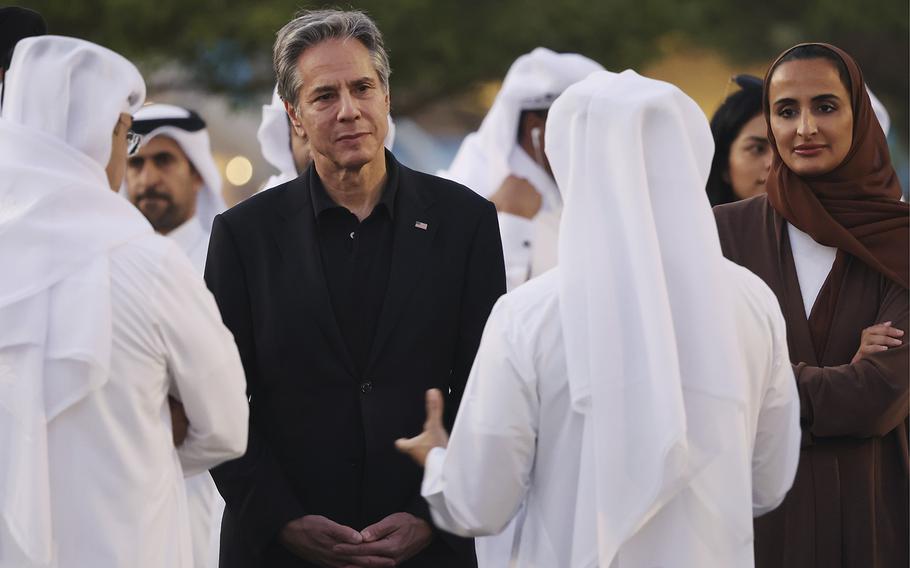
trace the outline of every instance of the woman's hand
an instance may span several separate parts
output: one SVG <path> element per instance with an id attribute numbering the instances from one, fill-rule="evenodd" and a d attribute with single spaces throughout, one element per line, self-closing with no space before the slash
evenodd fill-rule
<path id="1" fill-rule="evenodd" d="M 904 335 L 904 331 L 893 327 L 891 320 L 871 326 L 862 331 L 860 346 L 858 350 L 851 361 L 851 364 L 855 364 L 864 357 L 872 354 L 884 351 L 891 347 L 896 347 L 902 345 L 902 341 L 898 339 Z"/>

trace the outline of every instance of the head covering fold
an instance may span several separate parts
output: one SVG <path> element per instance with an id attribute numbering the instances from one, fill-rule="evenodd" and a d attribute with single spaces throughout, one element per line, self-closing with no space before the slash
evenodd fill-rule
<path id="1" fill-rule="evenodd" d="M 773 208 L 792 224 L 821 244 L 837 248 L 857 258 L 875 270 L 906 288 L 908 283 L 910 256 L 910 211 L 907 204 L 900 202 L 901 188 L 892 164 L 884 132 L 877 118 L 860 69 L 852 57 L 833 45 L 818 43 L 795 46 L 782 53 L 770 67 L 764 81 L 763 107 L 773 154 L 773 161 L 767 183 L 768 199 Z M 794 49 L 804 45 L 816 45 L 828 49 L 843 61 L 849 73 L 853 123 L 852 145 L 842 163 L 830 172 L 811 178 L 799 176 L 787 167 L 782 159 L 771 128 L 769 94 L 770 79 L 783 58 Z"/>
<path id="2" fill-rule="evenodd" d="M 0 422 L 0 529 L 32 563 L 46 565 L 53 559 L 53 544 L 47 447 L 47 423 L 109 380 L 112 335 L 109 257 L 111 249 L 153 230 L 137 210 L 111 190 L 104 169 L 111 155 L 112 133 L 121 112 L 134 113 L 145 98 L 145 85 L 136 67 L 118 54 L 86 41 L 56 36 L 46 36 L 19 41 L 6 80 L 6 100 L 0 115 L 0 262 L 5 268 L 0 288 Z"/>
<path id="3" fill-rule="evenodd" d="M 698 106 L 673 85 L 626 73 L 597 72 L 566 90 L 549 111 L 546 134 L 546 151 L 565 202 L 560 229 L 559 256 L 559 299 L 572 405 L 585 416 L 583 448 L 591 467 L 582 469 L 577 510 L 595 518 L 577 519 L 572 566 L 610 566 L 623 544 L 682 489 L 690 489 L 693 501 L 688 504 L 706 541 L 714 546 L 747 545 L 751 536 L 751 476 L 741 437 L 728 426 L 745 423 L 745 378 L 737 376 L 738 353 L 718 236 L 704 188 L 712 160 L 713 143 L 708 123 Z"/>
<path id="4" fill-rule="evenodd" d="M 141 108 L 134 117 L 133 129 L 143 135 L 142 146 L 158 136 L 169 137 L 176 142 L 200 176 L 203 182 L 203 187 L 197 196 L 196 216 L 206 234 L 210 233 L 214 217 L 225 210 L 226 206 L 222 196 L 222 179 L 212 154 L 209 135 L 204 123 L 197 114 L 187 109 L 167 104 L 151 104 Z M 202 122 L 202 128 L 198 127 L 198 122 Z"/>
<path id="5" fill-rule="evenodd" d="M 519 121 L 522 111 L 548 109 L 554 100 L 569 86 L 594 72 L 604 70 L 601 65 L 579 54 L 569 53 L 561 54 L 539 46 L 531 52 L 521 56 L 512 64 L 503 81 L 502 86 L 478 131 L 468 135 L 462 143 L 450 167 L 446 170 L 439 172 L 440 176 L 459 182 L 485 197 L 492 195 L 510 173 L 509 157 L 517 142 Z"/>

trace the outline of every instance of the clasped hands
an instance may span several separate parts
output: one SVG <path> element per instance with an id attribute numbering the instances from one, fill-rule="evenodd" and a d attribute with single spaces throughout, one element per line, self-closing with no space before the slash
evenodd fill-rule
<path id="1" fill-rule="evenodd" d="M 429 545 L 433 537 L 432 528 L 427 522 L 406 512 L 397 512 L 359 532 L 352 528 L 336 523 L 325 517 L 317 515 L 308 515 L 291 521 L 280 532 L 280 541 L 294 554 L 328 568 L 393 567 L 415 555 Z M 448 435 L 443 424 L 443 399 L 441 391 L 432 388 L 426 395 L 427 416 L 422 433 L 414 438 L 396 440 L 396 449 L 409 456 L 422 467 L 430 450 L 435 447 L 447 447 Z"/>

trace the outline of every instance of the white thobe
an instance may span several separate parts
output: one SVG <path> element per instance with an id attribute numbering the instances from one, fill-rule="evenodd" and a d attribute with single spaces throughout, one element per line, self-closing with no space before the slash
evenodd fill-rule
<path id="1" fill-rule="evenodd" d="M 232 335 L 223 324 L 214 299 L 183 254 L 169 240 L 151 234 L 114 249 L 110 254 L 113 342 L 109 382 L 59 415 L 47 425 L 53 527 L 56 549 L 54 568 L 189 568 L 193 565 L 183 476 L 201 473 L 222 462 L 242 455 L 246 447 L 248 411 L 243 370 Z M 181 447 L 174 449 L 167 395 L 181 399 L 191 425 Z"/>
<path id="2" fill-rule="evenodd" d="M 204 273 L 205 261 L 207 256 L 209 240 L 209 235 L 204 229 L 198 218 L 194 216 L 167 234 L 168 238 L 172 239 L 189 258 L 200 276 Z"/>
<path id="3" fill-rule="evenodd" d="M 514 566 L 525 568 L 570 567 L 574 533 L 593 530 L 593 520 L 577 514 L 576 506 L 594 498 L 579 486 L 583 416 L 572 411 L 558 301 L 558 268 L 500 298 L 488 321 L 447 449 L 436 448 L 428 455 L 422 489 L 437 527 L 464 536 L 494 535 L 502 531 L 523 504 L 522 524 L 499 546 L 478 547 L 478 563 L 483 568 Z M 753 515 L 763 514 L 781 503 L 795 476 L 799 447 L 798 400 L 786 345 L 784 321 L 774 295 L 756 276 L 727 262 L 732 288 L 740 292 L 737 316 L 740 340 L 748 349 L 741 375 L 749 384 L 749 439 L 742 440 L 752 458 Z M 684 504 L 691 495 L 684 489 L 623 545 L 611 568 L 666 566 L 752 566 L 752 544 L 724 551 L 706 550 L 700 543 Z M 511 551 L 511 557 L 501 556 L 503 550 Z"/>
<path id="4" fill-rule="evenodd" d="M 812 237 L 788 223 L 787 227 L 789 240 L 807 320 L 810 315 L 819 293 L 830 272 L 836 257 L 837 249 L 817 243 Z"/>
<path id="5" fill-rule="evenodd" d="M 220 540 L 220 529 L 225 503 L 208 471 L 186 478 L 186 488 L 194 564 L 198 568 L 217 568 L 219 562 Z M 168 234 L 189 257 L 199 276 L 203 275 L 209 239 L 197 217 L 194 216 Z"/>
<path id="6" fill-rule="evenodd" d="M 531 159 L 523 149 L 516 145 L 509 157 L 509 166 L 512 175 L 527 180 L 541 196 L 541 207 L 535 217 L 531 219 L 508 213 L 498 213 L 506 272 L 507 289 L 512 290 L 526 281 L 551 269 L 556 265 L 558 227 L 562 204 L 561 198 L 553 178 Z"/>

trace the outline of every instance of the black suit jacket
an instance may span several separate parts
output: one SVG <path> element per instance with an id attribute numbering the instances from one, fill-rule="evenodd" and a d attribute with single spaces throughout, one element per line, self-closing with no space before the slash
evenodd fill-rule
<path id="1" fill-rule="evenodd" d="M 359 530 L 395 512 L 406 511 L 432 522 L 420 493 L 421 470 L 393 447 L 394 439 L 418 435 L 425 417 L 424 392 L 430 388 L 441 388 L 447 395 L 447 421 L 450 428 L 490 310 L 505 288 L 504 264 L 496 214 L 493 205 L 461 185 L 406 168 L 387 153 L 388 169 L 397 168 L 399 182 L 393 224 L 393 249 L 388 287 L 367 367 L 363 373 L 357 372 L 335 321 L 320 256 L 309 186 L 317 178 L 313 166 L 297 179 L 255 196 L 215 218 L 204 276 L 238 345 L 245 370 L 250 400 L 250 437 L 246 456 L 215 468 L 212 474 L 227 504 L 222 527 L 221 567 L 305 567 L 309 564 L 291 555 L 275 538 L 289 520 L 308 514 L 318 514 Z M 432 544 L 404 566 L 434 568 L 475 566 L 473 542 L 436 531 Z"/>

